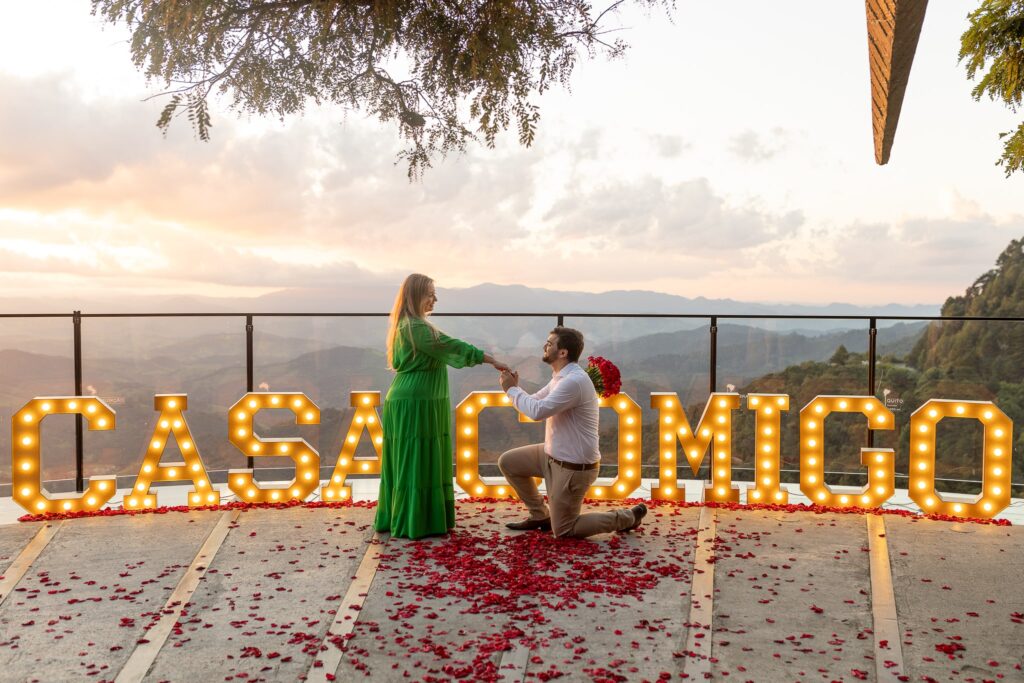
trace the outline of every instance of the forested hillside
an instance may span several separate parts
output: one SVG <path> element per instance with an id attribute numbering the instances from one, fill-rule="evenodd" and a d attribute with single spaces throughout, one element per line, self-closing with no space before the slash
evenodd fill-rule
<path id="1" fill-rule="evenodd" d="M 1013 481 L 1024 482 L 1024 322 L 959 321 L 931 323 L 905 358 L 880 353 L 874 393 L 888 404 L 896 416 L 896 430 L 876 433 L 875 445 L 897 449 L 897 486 L 905 485 L 907 468 L 910 414 L 930 398 L 994 401 L 1015 423 Z M 817 394 L 864 393 L 868 363 L 864 353 L 850 353 L 843 347 L 827 362 L 805 362 L 759 378 L 740 388 L 741 393 L 780 392 L 791 395 L 791 412 L 784 418 L 782 449 L 785 467 L 797 468 L 798 412 Z M 1024 317 L 1024 240 L 1014 240 L 998 257 L 995 267 L 978 278 L 961 296 L 950 297 L 942 307 L 943 316 Z M 981 479 L 982 430 L 976 422 L 949 418 L 940 424 L 937 434 L 937 476 L 952 479 Z M 849 473 L 829 476 L 830 483 L 863 484 L 858 450 L 866 443 L 864 420 L 853 416 L 832 416 L 826 432 L 827 470 Z M 734 425 L 735 453 L 740 467 L 751 465 L 753 450 L 753 415 L 745 412 L 738 413 Z M 979 492 L 979 485 L 948 481 L 938 483 L 939 490 Z M 1013 487 L 1015 496 L 1024 494 L 1024 487 Z"/>

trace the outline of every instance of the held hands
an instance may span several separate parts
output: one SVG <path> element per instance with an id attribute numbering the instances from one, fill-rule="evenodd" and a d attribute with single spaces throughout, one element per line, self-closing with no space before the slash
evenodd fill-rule
<path id="1" fill-rule="evenodd" d="M 505 368 L 501 373 L 499 381 L 501 386 L 504 391 L 508 391 L 512 386 L 518 386 L 519 377 L 518 372 L 513 372 Z"/>
<path id="2" fill-rule="evenodd" d="M 509 371 L 510 367 L 506 364 L 497 360 L 493 356 L 488 353 L 485 353 L 483 359 L 485 363 L 491 364 L 497 371 L 502 372 Z"/>

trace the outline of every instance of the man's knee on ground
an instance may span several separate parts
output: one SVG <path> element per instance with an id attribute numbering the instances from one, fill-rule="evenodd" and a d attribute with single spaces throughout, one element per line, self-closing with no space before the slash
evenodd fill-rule
<path id="1" fill-rule="evenodd" d="M 575 518 L 570 521 L 558 521 L 552 528 L 553 535 L 557 538 L 576 538 L 575 532 L 576 522 L 578 518 Z"/>

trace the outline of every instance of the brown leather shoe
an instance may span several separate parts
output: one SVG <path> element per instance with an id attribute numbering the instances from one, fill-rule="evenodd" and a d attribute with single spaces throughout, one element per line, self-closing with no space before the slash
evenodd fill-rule
<path id="1" fill-rule="evenodd" d="M 551 530 L 550 518 L 546 518 L 542 520 L 529 519 L 519 522 L 511 522 L 506 524 L 506 527 L 513 530 L 522 531 L 534 530 L 549 531 Z"/>
<path id="2" fill-rule="evenodd" d="M 633 525 L 620 531 L 624 532 L 629 532 L 634 530 L 639 527 L 644 517 L 645 517 L 649 509 L 642 503 L 630 508 L 634 516 L 634 521 Z"/>

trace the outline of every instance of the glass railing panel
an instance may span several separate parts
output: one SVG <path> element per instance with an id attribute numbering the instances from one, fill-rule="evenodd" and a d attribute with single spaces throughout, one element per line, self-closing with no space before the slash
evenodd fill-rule
<path id="1" fill-rule="evenodd" d="M 580 317 L 565 319 L 565 324 L 583 330 L 590 340 L 584 352 L 583 365 L 587 364 L 586 355 L 602 356 L 616 364 L 621 374 L 622 392 L 632 397 L 640 406 L 642 414 L 642 477 L 658 478 L 658 436 L 657 413 L 650 408 L 650 393 L 655 392 L 675 392 L 685 404 L 704 402 L 709 394 L 710 366 L 709 318 Z M 614 477 L 617 473 L 617 417 L 610 408 L 601 411 L 600 444 L 602 455 L 601 477 Z M 687 470 L 679 475 L 684 478 L 694 476 Z"/>
<path id="2" fill-rule="evenodd" d="M 302 437 L 320 453 L 322 469 L 330 470 L 334 464 L 354 413 L 350 400 L 351 391 L 380 391 L 383 397 L 390 385 L 392 374 L 385 365 L 384 343 L 388 318 L 381 316 L 256 316 L 254 320 L 254 391 L 304 392 L 320 409 L 321 417 L 319 426 L 297 426 L 292 412 L 283 410 L 263 410 L 256 417 L 255 428 L 260 435 L 270 437 Z M 290 458 L 262 457 L 253 461 L 256 469 L 287 473 L 292 466 Z M 356 457 L 372 457 L 375 452 L 369 438 L 363 435 L 357 446 Z M 235 449 L 234 461 L 245 463 L 245 457 Z"/>
<path id="3" fill-rule="evenodd" d="M 790 319 L 720 319 L 718 330 L 718 387 L 720 391 L 736 391 L 745 397 L 749 393 L 786 394 L 790 395 L 790 410 L 782 414 L 780 427 L 781 481 L 791 483 L 799 482 L 799 411 L 818 395 L 862 395 L 867 391 L 868 369 L 868 325 L 866 321 L 834 319 L 824 320 Z M 864 419 L 858 415 L 835 413 L 828 418 L 825 430 L 826 483 L 833 485 L 863 485 L 866 471 L 860 463 L 860 449 L 866 444 L 867 432 Z M 754 471 L 754 412 L 748 410 L 745 401 L 734 415 L 732 464 L 734 481 L 752 481 Z M 694 421 L 699 418 L 700 405 L 691 407 Z M 701 474 L 707 477 L 706 462 Z"/>
<path id="4" fill-rule="evenodd" d="M 516 316 L 488 317 L 437 317 L 434 322 L 447 333 L 470 342 L 490 353 L 519 373 L 521 386 L 530 393 L 537 391 L 550 380 L 550 368 L 542 360 L 544 343 L 552 329 L 557 325 L 557 318 Z M 520 423 L 513 409 L 491 408 L 479 414 L 479 466 L 483 476 L 501 476 L 496 463 L 501 453 L 512 448 L 544 441 L 543 425 Z M 500 391 L 497 374 L 489 364 L 475 367 L 449 371 L 449 383 L 453 407 L 472 391 Z"/>
<path id="5" fill-rule="evenodd" d="M 116 432 L 84 432 L 85 475 L 135 475 L 155 422 L 154 393 L 188 393 L 190 405 L 186 418 L 210 470 L 245 466 L 245 457 L 226 440 L 226 411 L 245 391 L 245 317 L 83 318 L 83 393 L 101 396 L 118 412 Z M 906 484 L 910 414 L 930 398 L 992 400 L 1019 426 L 1024 418 L 1024 367 L 1017 350 L 1024 347 L 1024 323 L 989 321 L 878 321 L 875 393 L 896 415 L 896 430 L 874 433 L 874 445 L 897 451 L 897 486 Z M 332 464 L 353 415 L 348 392 L 373 389 L 385 394 L 394 375 L 385 367 L 383 350 L 387 321 L 383 316 L 325 317 L 254 317 L 254 389 L 304 392 L 322 407 L 320 427 L 296 427 L 292 416 L 276 411 L 261 412 L 256 426 L 264 436 L 303 436 L 320 451 L 326 468 Z M 716 383 L 719 391 L 789 393 L 792 407 L 782 420 L 783 481 L 798 481 L 798 410 L 818 394 L 863 394 L 868 384 L 868 321 L 718 318 Z M 698 421 L 709 392 L 710 338 L 707 319 L 580 316 L 563 320 L 588 336 L 584 355 L 603 355 L 621 367 L 624 391 L 639 401 L 644 417 L 644 477 L 657 477 L 657 421 L 648 405 L 651 391 L 675 391 L 686 405 L 691 423 Z M 0 396 L 0 417 L 7 418 L 33 396 L 70 394 L 73 390 L 73 325 L 69 319 L 3 319 L 0 331 L 4 392 Z M 544 340 L 557 321 L 554 317 L 437 315 L 433 320 L 443 331 L 482 347 L 520 371 L 524 387 L 531 391 L 546 383 L 550 371 L 540 359 Z M 980 491 L 982 430 L 975 422 L 945 419 L 938 429 L 937 468 L 940 490 L 970 494 Z M 826 436 L 828 483 L 860 485 L 865 474 L 858 455 L 868 438 L 862 417 L 836 414 L 829 418 Z M 542 426 L 518 423 L 512 410 L 491 410 L 481 415 L 480 448 L 482 473 L 496 476 L 495 460 L 503 450 L 543 439 Z M 74 479 L 74 418 L 53 416 L 43 427 L 43 478 L 49 481 Z M 744 407 L 734 415 L 734 479 L 747 480 L 753 466 L 753 414 Z M 471 391 L 498 389 L 496 374 L 489 366 L 449 371 L 453 406 Z M 615 475 L 616 428 L 612 412 L 602 416 L 603 477 Z M 1024 494 L 1024 459 L 1017 457 L 1013 469 L 1014 495 Z M 0 484 L 10 483 L 10 458 L 0 463 Z M 10 453 L 10 429 L 0 430 L 0 447 Z M 257 468 L 291 465 L 262 457 Z M 371 455 L 373 446 L 364 438 L 356 455 Z M 680 478 L 692 477 L 681 458 Z"/>
<path id="6" fill-rule="evenodd" d="M 303 390 L 321 407 L 321 426 L 297 428 L 283 411 L 262 412 L 257 419 L 257 428 L 269 435 L 300 434 L 319 450 L 324 467 L 334 462 L 354 413 L 349 401 L 350 391 L 381 391 L 382 402 L 394 376 L 386 367 L 384 351 L 387 326 L 386 317 L 359 316 L 355 317 L 256 317 L 254 386 L 258 390 Z M 438 315 L 431 320 L 442 332 L 476 345 L 520 371 L 525 387 L 539 388 L 546 382 L 545 367 L 540 358 L 544 341 L 557 320 L 524 316 L 483 316 Z M 496 458 L 507 449 L 538 440 L 539 426 L 520 424 L 512 410 L 489 410 L 481 415 L 480 442 L 481 471 L 487 476 L 497 475 Z M 449 370 L 449 388 L 453 407 L 473 390 L 500 390 L 495 371 L 488 364 L 475 367 Z M 264 457 L 257 464 L 261 469 L 288 466 L 286 459 Z M 360 439 L 355 457 L 372 457 L 374 452 L 368 438 Z"/>
<path id="7" fill-rule="evenodd" d="M 901 329 L 896 326 L 879 327 L 879 350 L 876 377 L 876 393 L 896 416 L 896 430 L 876 436 L 876 444 L 895 448 L 897 455 L 897 487 L 906 487 L 908 467 L 911 415 L 929 399 L 951 399 L 993 401 L 1014 422 L 1014 432 L 1013 495 L 1024 495 L 1024 461 L 1021 457 L 1021 430 L 1024 418 L 1024 322 L 986 321 L 900 321 L 906 329 L 916 329 L 916 335 L 896 342 L 893 338 Z M 941 421 L 936 432 L 936 488 L 941 491 L 975 494 L 981 492 L 982 464 L 982 428 L 976 421 L 950 418 Z"/>
<path id="8" fill-rule="evenodd" d="M 0 318 L 0 426 L 0 450 L 4 455 L 0 460 L 0 485 L 11 484 L 11 416 L 35 396 L 74 394 L 73 335 L 72 318 Z M 44 480 L 74 477 L 75 454 L 74 435 L 74 418 L 70 416 L 51 416 L 42 423 L 42 463 Z"/>
<path id="9" fill-rule="evenodd" d="M 227 438 L 227 410 L 245 391 L 246 345 L 244 317 L 118 317 L 114 318 L 84 318 L 82 324 L 83 392 L 103 398 L 116 413 L 116 431 L 84 432 L 84 473 L 86 478 L 93 475 L 137 475 L 159 415 L 154 409 L 154 396 L 158 394 L 187 393 L 188 405 L 184 417 L 207 469 L 216 470 L 239 465 Z M 170 441 L 162 457 L 164 463 L 181 460 L 176 442 Z"/>

